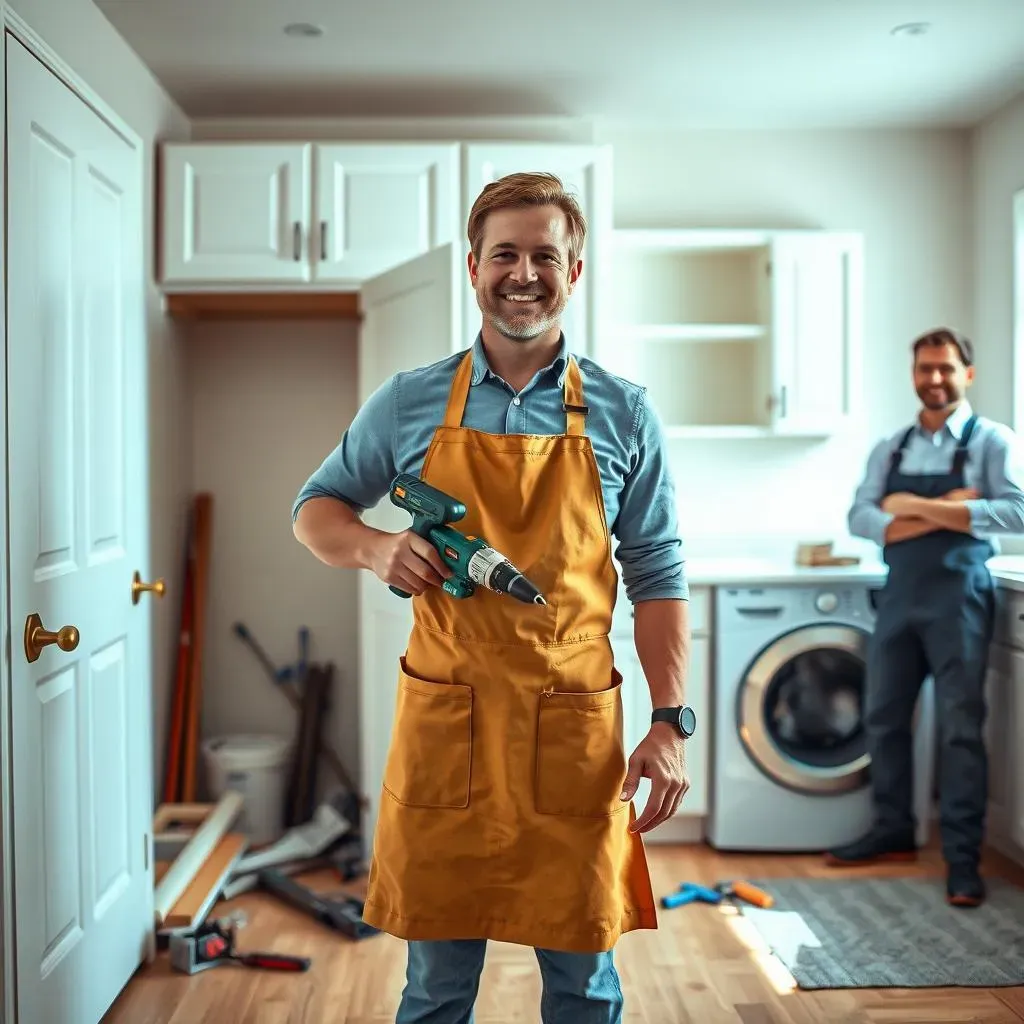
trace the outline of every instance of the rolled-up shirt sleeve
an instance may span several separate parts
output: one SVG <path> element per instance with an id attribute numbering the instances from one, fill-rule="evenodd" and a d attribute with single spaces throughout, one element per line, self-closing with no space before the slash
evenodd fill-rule
<path id="1" fill-rule="evenodd" d="M 986 439 L 983 460 L 984 464 L 982 497 L 964 502 L 970 512 L 972 533 L 980 534 L 1024 534 L 1024 454 L 1019 436 L 1008 428 L 1000 426 L 992 431 Z"/>
<path id="2" fill-rule="evenodd" d="M 888 439 L 877 443 L 869 455 L 864 475 L 856 490 L 848 515 L 848 528 L 851 535 L 867 539 L 877 544 L 880 548 L 885 546 L 886 530 L 895 517 L 881 509 L 880 504 L 883 499 L 892 445 Z"/>
<path id="3" fill-rule="evenodd" d="M 344 501 L 359 513 L 371 508 L 387 493 L 396 475 L 395 462 L 395 446 L 398 378 L 393 377 L 381 384 L 360 408 L 338 444 L 326 457 L 301 488 L 292 506 L 293 523 L 303 504 L 311 498 L 330 497 Z"/>
<path id="4" fill-rule="evenodd" d="M 622 577 L 630 603 L 655 599 L 688 599 L 689 593 L 682 540 L 679 535 L 675 485 L 668 462 L 663 428 L 656 412 L 649 402 L 646 391 L 641 391 L 638 397 L 634 420 L 635 450 L 633 465 L 626 478 L 621 494 L 619 511 L 613 531 L 618 541 L 616 556 L 622 567 Z"/>

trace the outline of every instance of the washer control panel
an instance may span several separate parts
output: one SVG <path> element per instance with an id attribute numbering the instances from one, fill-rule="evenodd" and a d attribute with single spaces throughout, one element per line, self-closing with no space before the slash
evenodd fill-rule
<path id="1" fill-rule="evenodd" d="M 820 613 L 825 614 L 831 614 L 835 612 L 839 606 L 839 597 L 832 591 L 820 591 L 815 597 L 814 602 L 815 609 Z"/>

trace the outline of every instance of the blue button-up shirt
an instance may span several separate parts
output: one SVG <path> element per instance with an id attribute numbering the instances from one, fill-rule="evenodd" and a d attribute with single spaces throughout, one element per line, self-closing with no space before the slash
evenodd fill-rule
<path id="1" fill-rule="evenodd" d="M 642 387 L 615 376 L 588 359 L 577 357 L 583 380 L 584 402 L 589 408 L 584 427 L 595 453 L 609 528 L 618 543 L 614 551 L 629 601 L 688 597 L 682 542 L 678 534 L 676 496 L 660 422 Z M 292 508 L 293 521 L 304 501 L 319 495 L 341 499 L 359 512 L 374 506 L 385 496 L 398 473 L 419 474 L 436 427 L 443 421 L 453 377 L 464 353 L 458 353 L 427 366 L 394 374 L 365 402 L 335 448 L 301 488 Z M 493 434 L 564 434 L 566 415 L 562 407 L 568 351 L 564 335 L 557 357 L 517 393 L 490 369 L 479 333 L 473 347 L 473 372 L 463 420 L 466 427 Z"/>
<path id="2" fill-rule="evenodd" d="M 973 535 L 988 537 L 998 551 L 997 534 L 1024 534 L 1024 455 L 1017 435 L 1006 426 L 979 416 L 967 446 L 967 459 L 964 471 L 964 486 L 977 490 L 981 497 L 966 501 Z M 884 495 L 891 457 L 906 432 L 905 428 L 876 444 L 869 456 L 865 474 L 857 489 L 848 516 L 850 534 L 871 540 L 883 548 L 885 531 L 894 517 L 879 507 Z M 916 422 L 903 453 L 900 470 L 908 475 L 946 472 L 951 468 L 954 454 L 972 410 L 969 402 L 963 401 L 934 435 Z"/>

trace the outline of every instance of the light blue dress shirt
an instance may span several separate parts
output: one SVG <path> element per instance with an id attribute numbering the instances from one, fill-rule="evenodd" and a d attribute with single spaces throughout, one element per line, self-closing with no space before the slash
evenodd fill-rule
<path id="1" fill-rule="evenodd" d="M 583 381 L 584 404 L 590 409 L 584 423 L 598 466 L 606 515 L 628 600 L 689 599 L 682 543 L 678 533 L 675 487 L 668 462 L 662 425 L 643 387 L 617 377 L 587 358 L 576 357 Z M 465 353 L 458 353 L 426 366 L 398 373 L 382 384 L 359 410 L 337 446 L 302 487 L 292 507 L 293 521 L 304 501 L 321 495 L 342 500 L 359 512 L 374 506 L 388 491 L 397 473 L 419 474 L 435 429 L 442 423 L 454 374 Z M 564 334 L 557 357 L 518 393 L 489 369 L 480 334 L 473 345 L 473 373 L 462 426 L 493 434 L 564 434 L 566 419 L 562 404 L 568 349 Z"/>
<path id="2" fill-rule="evenodd" d="M 970 512 L 972 534 L 989 539 L 998 552 L 997 534 L 1024 534 L 1024 453 L 1017 436 L 1009 427 L 979 416 L 967 446 L 967 459 L 964 471 L 965 487 L 976 489 L 981 497 L 966 502 Z M 868 539 L 883 547 L 885 531 L 894 517 L 879 507 L 884 495 L 891 457 L 906 432 L 905 428 L 876 444 L 869 456 L 865 474 L 856 491 L 848 516 L 850 534 Z M 933 435 L 917 422 L 904 450 L 900 469 L 908 475 L 948 472 L 964 428 L 973 411 L 966 399 Z"/>

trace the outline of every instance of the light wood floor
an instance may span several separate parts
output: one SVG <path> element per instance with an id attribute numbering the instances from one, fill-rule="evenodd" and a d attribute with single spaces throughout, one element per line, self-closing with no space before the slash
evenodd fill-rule
<path id="1" fill-rule="evenodd" d="M 703 904 L 660 912 L 660 929 L 625 936 L 616 951 L 626 1001 L 625 1024 L 930 1024 L 961 1022 L 1015 1024 L 1024 1020 L 1024 988 L 797 991 L 787 973 L 759 951 L 735 914 Z M 311 970 L 295 975 L 224 966 L 190 977 L 170 971 L 165 952 L 138 972 L 104 1020 L 104 1024 L 392 1024 L 404 980 L 405 946 L 391 936 L 379 935 L 355 943 L 333 934 L 306 916 L 269 897 L 252 892 L 214 909 L 217 917 L 238 906 L 249 920 L 239 934 L 239 948 L 311 956 Z M 660 896 L 687 880 L 709 883 L 734 878 L 846 873 L 822 866 L 819 857 L 721 855 L 704 846 L 650 847 L 649 851 L 656 894 Z M 532 949 L 492 943 L 484 966 L 475 1024 L 539 1024 L 540 982 Z M 855 870 L 883 875 L 942 875 L 941 859 L 933 848 L 919 864 Z M 1024 871 L 991 852 L 983 865 L 984 873 L 1024 884 Z M 311 886 L 339 892 L 341 886 L 324 875 L 302 879 Z"/>

